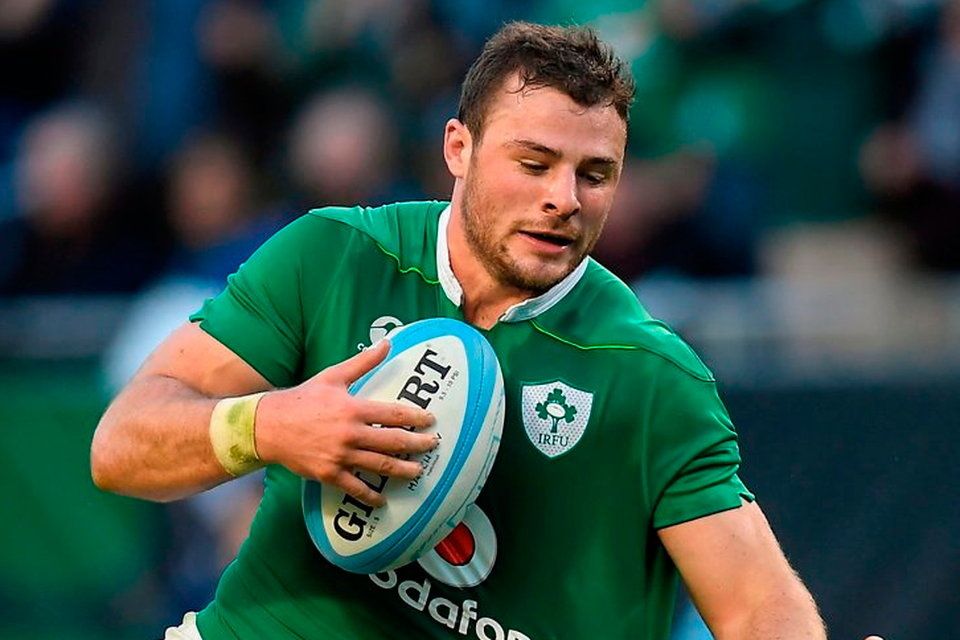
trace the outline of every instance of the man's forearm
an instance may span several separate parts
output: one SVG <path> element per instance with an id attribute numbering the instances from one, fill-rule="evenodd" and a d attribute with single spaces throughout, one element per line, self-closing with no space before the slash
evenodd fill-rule
<path id="1" fill-rule="evenodd" d="M 135 380 L 115 399 L 102 418 L 95 433 L 91 450 L 91 468 L 95 485 L 104 490 L 157 501 L 175 500 L 209 488 L 230 478 L 216 458 L 209 437 L 210 417 L 217 400 L 200 394 L 178 380 L 158 375 Z"/>
<path id="2" fill-rule="evenodd" d="M 740 507 L 659 530 L 660 537 L 681 573 L 692 599 L 716 638 L 721 640 L 782 639 L 823 640 L 826 636 L 824 626 L 812 597 L 787 561 L 760 508 L 755 502 L 742 502 Z"/>
<path id="3" fill-rule="evenodd" d="M 422 408 L 355 398 L 348 391 L 350 384 L 377 366 L 388 353 L 388 341 L 325 369 L 295 387 L 277 390 L 251 366 L 193 325 L 184 325 L 159 346 L 131 382 L 115 399 L 99 423 L 91 448 L 92 475 L 98 488 L 151 500 L 166 501 L 186 497 L 265 464 L 279 464 L 304 477 L 339 486 L 353 497 L 375 506 L 383 497 L 354 475 L 357 469 L 410 480 L 422 473 L 421 463 L 404 458 L 434 449 L 438 444 L 437 435 L 415 432 L 433 425 L 434 417 Z M 378 428 L 373 425 L 395 425 L 409 428 Z"/>
<path id="4" fill-rule="evenodd" d="M 778 592 L 772 593 L 739 619 L 725 621 L 719 628 L 712 630 L 718 640 L 826 640 L 826 631 L 824 623 L 812 598 L 798 579 L 797 584 Z"/>

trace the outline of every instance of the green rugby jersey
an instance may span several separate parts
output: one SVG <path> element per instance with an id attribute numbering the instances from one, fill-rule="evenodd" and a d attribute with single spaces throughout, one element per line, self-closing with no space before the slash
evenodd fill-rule
<path id="1" fill-rule="evenodd" d="M 478 501 L 453 540 L 414 564 L 373 576 L 351 575 L 326 562 L 310 542 L 301 511 L 301 479 L 280 465 L 266 470 L 265 493 L 247 540 L 222 577 L 214 600 L 197 618 L 204 640 L 271 638 L 375 639 L 476 638 L 496 640 L 605 638 L 662 639 L 668 636 L 677 579 L 676 570 L 657 537 L 656 529 L 733 508 L 752 496 L 738 478 L 739 455 L 736 435 L 709 371 L 683 341 L 644 310 L 628 287 L 590 258 L 547 293 L 510 308 L 486 336 L 498 354 L 505 381 L 506 419 L 497 461 Z M 272 237 L 230 279 L 225 290 L 191 318 L 278 387 L 291 386 L 355 354 L 394 326 L 436 316 L 463 319 L 459 306 L 462 292 L 450 268 L 446 242 L 446 203 L 401 203 L 379 208 L 328 208 L 309 212 Z"/>

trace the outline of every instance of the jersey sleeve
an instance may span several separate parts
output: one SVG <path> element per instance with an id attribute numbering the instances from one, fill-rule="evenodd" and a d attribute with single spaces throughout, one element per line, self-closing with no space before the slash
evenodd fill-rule
<path id="1" fill-rule="evenodd" d="M 217 296 L 208 300 L 190 319 L 249 364 L 275 386 L 289 386 L 295 383 L 302 367 L 304 344 L 304 272 L 334 274 L 337 263 L 343 255 L 343 225 L 308 214 L 292 222 L 269 239 L 229 278 L 225 289 Z M 329 278 L 311 279 L 311 297 L 323 296 L 323 288 L 329 284 Z"/>
<path id="2" fill-rule="evenodd" d="M 650 498 L 653 505 L 653 527 L 658 529 L 739 507 L 743 498 L 751 502 L 754 498 L 737 475 L 741 461 L 736 432 L 712 380 L 702 379 L 670 365 L 665 365 L 659 378 L 655 402 L 651 410 L 648 468 L 651 474 L 647 486 L 654 493 Z"/>

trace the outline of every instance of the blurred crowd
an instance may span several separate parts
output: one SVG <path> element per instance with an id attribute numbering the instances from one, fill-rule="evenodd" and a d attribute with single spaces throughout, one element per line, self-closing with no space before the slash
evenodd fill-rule
<path id="1" fill-rule="evenodd" d="M 909 267 L 947 271 L 960 268 L 960 3 L 952 0 L 557 0 L 354 0 L 348 3 L 319 0 L 2 0 L 0 20 L 0 295 L 137 292 L 160 277 L 176 274 L 220 282 L 255 245 L 291 218 L 314 206 L 446 197 L 450 187 L 439 149 L 443 121 L 455 113 L 459 81 L 487 35 L 507 19 L 594 24 L 630 63 L 639 83 L 630 139 L 630 156 L 611 228 L 597 255 L 627 279 L 661 271 L 696 277 L 751 275 L 766 268 L 760 257 L 768 233 L 795 223 L 869 219 L 892 231 Z"/>
<path id="2" fill-rule="evenodd" d="M 4 297 L 67 294 L 135 294 L 139 295 L 106 360 L 110 385 L 118 389 L 160 337 L 199 305 L 268 235 L 312 207 L 448 197 L 452 184 L 441 159 L 442 124 L 455 114 L 462 76 L 488 36 L 507 19 L 592 24 L 628 60 L 638 81 L 625 169 L 614 214 L 596 256 L 628 281 L 660 274 L 690 278 L 750 277 L 777 268 L 768 241 L 795 227 L 849 225 L 882 238 L 905 271 L 960 271 L 960 0 L 37 0 L 0 0 L 0 305 Z M 255 502 L 247 492 L 234 500 L 186 504 L 184 541 L 169 566 L 184 590 L 171 609 L 195 607 L 207 597 L 215 571 L 232 554 Z M 198 529 L 222 545 L 217 554 L 205 553 Z M 857 250 L 853 241 L 841 244 L 839 252 Z"/>

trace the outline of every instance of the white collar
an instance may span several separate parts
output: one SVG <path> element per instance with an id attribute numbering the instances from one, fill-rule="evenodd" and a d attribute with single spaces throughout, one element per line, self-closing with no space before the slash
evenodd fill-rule
<path id="1" fill-rule="evenodd" d="M 573 289 L 583 276 L 588 266 L 588 260 L 584 259 L 571 273 L 543 294 L 512 305 L 503 313 L 499 320 L 503 322 L 519 322 L 531 319 L 544 313 L 558 303 Z M 455 305 L 460 307 L 463 300 L 463 290 L 452 269 L 450 262 L 447 232 L 451 211 L 449 204 L 441 214 L 439 219 L 436 251 L 437 271 L 440 283 L 447 298 Z"/>

